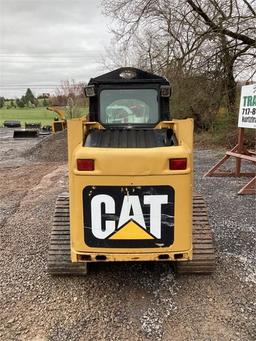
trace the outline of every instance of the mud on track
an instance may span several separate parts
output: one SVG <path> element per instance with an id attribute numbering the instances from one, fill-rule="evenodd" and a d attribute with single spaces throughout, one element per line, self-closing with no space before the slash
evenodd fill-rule
<path id="1" fill-rule="evenodd" d="M 239 196 L 235 194 L 246 180 L 211 178 L 202 179 L 202 174 L 221 156 L 223 151 L 200 150 L 195 153 L 195 177 L 196 189 L 204 195 L 209 208 L 210 221 L 215 232 L 218 255 L 217 272 L 211 276 L 178 276 L 173 273 L 168 263 L 139 263 L 97 264 L 90 267 L 88 276 L 84 278 L 52 278 L 47 275 L 46 270 L 47 249 L 55 200 L 58 194 L 66 190 L 67 184 L 67 175 L 66 164 L 62 162 L 42 162 L 24 158 L 23 152 L 36 142 L 22 141 L 18 146 L 11 138 L 0 140 L 0 151 L 4 142 L 6 153 L 10 149 L 14 149 L 13 157 L 4 155 L 0 152 L 0 209 L 1 253 L 0 264 L 1 268 L 0 283 L 1 306 L 0 319 L 0 340 L 79 341 L 86 340 L 199 340 L 256 340 L 256 315 L 255 210 L 255 198 L 251 196 Z"/>

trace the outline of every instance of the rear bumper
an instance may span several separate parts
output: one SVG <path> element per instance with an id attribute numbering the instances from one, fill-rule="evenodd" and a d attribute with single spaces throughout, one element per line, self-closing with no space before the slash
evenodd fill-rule
<path id="1" fill-rule="evenodd" d="M 191 250 L 182 252 L 166 252 L 146 253 L 148 252 L 140 253 L 109 253 L 105 252 L 99 253 L 92 253 L 76 252 L 73 250 L 71 250 L 72 260 L 74 262 L 114 262 L 118 261 L 122 262 L 127 261 L 182 261 L 192 260 L 192 248 Z"/>

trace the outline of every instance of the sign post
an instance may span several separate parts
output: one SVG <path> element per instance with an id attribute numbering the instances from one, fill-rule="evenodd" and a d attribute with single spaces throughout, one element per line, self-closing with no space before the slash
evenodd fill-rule
<path id="1" fill-rule="evenodd" d="M 253 177 L 237 194 L 256 194 L 256 173 L 247 172 L 241 173 L 241 161 L 244 160 L 256 163 L 256 152 L 247 150 L 244 144 L 244 129 L 247 128 L 256 129 L 256 84 L 247 85 L 242 87 L 240 103 L 239 115 L 238 120 L 238 141 L 235 147 L 231 150 L 226 152 L 225 156 L 204 175 L 204 177 L 209 176 L 234 176 L 238 177 L 242 176 Z M 219 171 L 220 166 L 224 164 L 230 157 L 234 157 L 236 160 L 236 166 L 234 171 Z"/>

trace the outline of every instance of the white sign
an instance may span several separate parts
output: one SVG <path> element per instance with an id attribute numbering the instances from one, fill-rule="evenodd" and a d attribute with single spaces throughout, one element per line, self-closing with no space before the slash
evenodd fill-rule
<path id="1" fill-rule="evenodd" d="M 238 127 L 243 128 L 252 128 L 256 129 L 256 82 L 255 84 L 243 86 L 241 92 L 240 106 L 238 123 Z"/>

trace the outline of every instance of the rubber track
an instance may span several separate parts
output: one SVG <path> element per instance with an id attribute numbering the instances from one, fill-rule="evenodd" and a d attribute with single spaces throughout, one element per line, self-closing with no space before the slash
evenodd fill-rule
<path id="1" fill-rule="evenodd" d="M 197 273 L 206 274 L 213 273 L 215 269 L 216 265 L 216 261 L 215 250 L 214 245 L 213 234 L 209 225 L 208 218 L 207 209 L 204 201 L 202 195 L 193 195 L 193 230 L 192 234 L 193 240 L 193 259 L 190 261 L 184 261 L 176 262 L 176 271 L 183 274 L 188 273 Z"/>
<path id="2" fill-rule="evenodd" d="M 54 218 L 50 241 L 48 256 L 48 264 L 47 269 L 49 274 L 54 275 L 86 275 L 87 271 L 86 263 L 71 263 L 70 244 L 70 231 L 69 208 L 69 200 L 68 193 L 63 193 L 58 197 L 56 202 Z"/>

